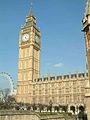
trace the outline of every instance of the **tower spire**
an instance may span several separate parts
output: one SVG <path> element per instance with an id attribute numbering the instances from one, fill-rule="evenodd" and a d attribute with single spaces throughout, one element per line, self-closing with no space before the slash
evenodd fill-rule
<path id="1" fill-rule="evenodd" d="M 90 0 L 87 0 L 85 11 L 85 15 L 83 16 L 87 17 L 85 16 L 90 15 Z"/>
<path id="2" fill-rule="evenodd" d="M 30 4 L 30 8 L 28 16 L 32 16 L 33 14 L 32 10 L 33 4 L 33 0 L 31 0 Z"/>

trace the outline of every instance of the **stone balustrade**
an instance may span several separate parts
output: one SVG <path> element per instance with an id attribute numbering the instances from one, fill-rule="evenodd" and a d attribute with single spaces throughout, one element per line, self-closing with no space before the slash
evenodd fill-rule
<path id="1" fill-rule="evenodd" d="M 75 120 L 75 118 L 70 116 L 62 115 L 41 115 L 41 116 L 37 113 L 32 112 L 28 111 L 0 111 L 0 120 Z"/>

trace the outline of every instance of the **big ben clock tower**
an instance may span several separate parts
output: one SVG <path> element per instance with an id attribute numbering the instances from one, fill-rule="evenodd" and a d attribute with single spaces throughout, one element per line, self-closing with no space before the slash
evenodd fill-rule
<path id="1" fill-rule="evenodd" d="M 40 32 L 38 28 L 37 27 L 36 23 L 36 19 L 32 13 L 32 10 L 30 10 L 30 12 L 28 16 L 26 17 L 26 21 L 24 25 L 22 27 L 20 32 L 19 41 L 19 52 L 18 69 L 18 74 L 17 89 L 17 93 L 16 98 L 17 102 L 20 102 L 31 103 L 31 99 L 30 97 L 32 93 L 31 94 L 32 84 L 33 80 L 39 78 L 40 76 Z"/>

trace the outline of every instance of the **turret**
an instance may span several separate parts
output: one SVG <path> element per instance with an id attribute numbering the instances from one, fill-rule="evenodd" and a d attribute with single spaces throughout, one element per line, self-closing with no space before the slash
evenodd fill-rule
<path id="1" fill-rule="evenodd" d="M 89 83 L 90 86 L 90 0 L 88 0 L 86 6 L 84 17 L 82 22 L 83 24 L 83 30 L 85 38 L 86 48 L 86 53 L 87 59 L 88 69 Z"/>

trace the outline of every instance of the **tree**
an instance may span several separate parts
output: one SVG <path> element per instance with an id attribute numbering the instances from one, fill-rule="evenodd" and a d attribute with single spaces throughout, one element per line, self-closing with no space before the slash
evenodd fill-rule
<path id="1" fill-rule="evenodd" d="M 25 105 L 27 110 L 31 110 L 31 104 L 27 103 Z"/>
<path id="2" fill-rule="evenodd" d="M 31 110 L 31 106 L 27 106 L 27 110 Z"/>
<path id="3" fill-rule="evenodd" d="M 64 105 L 63 107 L 62 105 L 62 110 L 65 112 L 69 111 L 68 110 L 68 105 Z"/>
<path id="4" fill-rule="evenodd" d="M 16 103 L 16 101 L 15 97 L 9 95 L 7 98 L 7 102 L 12 103 Z"/>
<path id="5" fill-rule="evenodd" d="M 8 89 L 7 87 L 6 90 L 5 88 L 3 92 L 4 96 L 4 101 L 7 102 L 7 99 L 9 95 L 10 91 L 9 87 Z"/>
<path id="6" fill-rule="evenodd" d="M 72 106 L 71 105 L 70 110 L 72 110 L 75 115 L 75 108 L 76 107 Z"/>
<path id="7" fill-rule="evenodd" d="M 0 103 L 0 109 L 3 109 L 4 104 L 1 100 Z"/>
<path id="8" fill-rule="evenodd" d="M 52 103 L 53 105 L 52 100 L 50 100 L 49 105 L 49 109 L 51 113 L 52 111 Z"/>
<path id="9" fill-rule="evenodd" d="M 39 108 L 40 112 L 44 110 L 44 105 L 40 104 L 39 103 Z"/>
<path id="10" fill-rule="evenodd" d="M 19 110 L 20 108 L 19 104 L 18 106 L 17 104 L 15 107 L 16 110 Z"/>
<path id="11" fill-rule="evenodd" d="M 85 108 L 83 106 L 79 106 L 79 111 L 78 118 L 81 120 L 87 120 L 87 114 L 83 111 L 85 111 Z"/>
<path id="12" fill-rule="evenodd" d="M 63 111 L 62 110 L 62 107 L 64 106 L 60 105 L 59 106 L 59 110 Z"/>
<path id="13" fill-rule="evenodd" d="M 57 112 L 59 111 L 59 106 L 54 106 L 54 111 L 58 111 Z"/>
<path id="14" fill-rule="evenodd" d="M 83 112 L 85 110 L 84 106 L 80 105 L 82 106 L 79 106 L 79 110 Z"/>
<path id="15" fill-rule="evenodd" d="M 34 111 L 37 110 L 37 105 L 36 107 L 35 102 L 32 106 L 32 107 Z"/>

